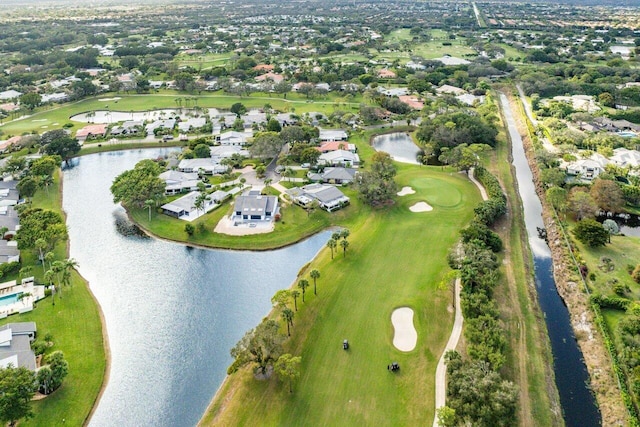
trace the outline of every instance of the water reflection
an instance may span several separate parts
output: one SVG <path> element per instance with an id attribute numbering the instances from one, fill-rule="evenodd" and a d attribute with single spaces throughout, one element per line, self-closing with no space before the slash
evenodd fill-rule
<path id="1" fill-rule="evenodd" d="M 409 134 L 402 132 L 397 132 L 395 133 L 386 134 L 373 137 L 372 146 L 378 151 L 383 151 L 389 153 L 394 160 L 404 163 L 419 164 L 417 160 L 417 155 L 419 154 L 420 150 L 415 144 Z"/>
<path id="2" fill-rule="evenodd" d="M 327 240 L 329 233 L 323 233 L 292 247 L 270 252 L 247 252 L 199 249 L 141 236 L 129 222 L 123 209 L 113 204 L 109 189 L 114 177 L 143 158 L 153 158 L 167 154 L 169 149 L 152 149 L 90 155 L 74 160 L 73 165 L 64 171 L 64 203 L 69 228 L 71 256 L 79 261 L 81 273 L 88 281 L 104 312 L 112 358 L 109 384 L 89 425 L 97 426 L 192 426 L 196 423 L 224 378 L 230 359 L 229 350 L 245 331 L 255 326 L 270 309 L 270 298 L 276 290 L 291 285 L 300 267 L 311 259 Z"/>

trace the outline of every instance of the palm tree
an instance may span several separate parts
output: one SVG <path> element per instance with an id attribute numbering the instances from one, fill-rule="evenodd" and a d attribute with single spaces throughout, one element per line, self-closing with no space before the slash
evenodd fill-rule
<path id="1" fill-rule="evenodd" d="M 194 202 L 194 207 L 197 211 L 198 212 L 201 210 L 205 211 L 205 202 L 209 200 L 210 200 L 210 198 L 208 194 L 204 193 L 200 193 L 196 198 Z"/>
<path id="2" fill-rule="evenodd" d="M 299 287 L 302 291 L 302 298 L 303 304 L 305 301 L 305 291 L 308 286 L 309 286 L 309 282 L 305 279 L 303 279 L 298 282 L 298 289 Z"/>
<path id="3" fill-rule="evenodd" d="M 45 174 L 46 175 L 42 175 L 39 179 L 40 184 L 45 186 L 46 192 L 48 194 L 49 194 L 48 189 L 49 185 L 53 184 L 54 181 L 53 180 L 52 176 Z"/>
<path id="4" fill-rule="evenodd" d="M 39 258 L 42 263 L 43 269 L 43 273 L 47 272 L 46 271 L 45 264 L 44 251 L 48 246 L 47 242 L 44 238 L 40 238 L 35 241 L 35 246 L 38 251 L 39 251 Z"/>
<path id="5" fill-rule="evenodd" d="M 5 234 L 8 232 L 8 228 L 3 226 L 4 227 L 0 227 L 0 238 L 3 239 L 4 239 Z"/>
<path id="6" fill-rule="evenodd" d="M 338 231 L 333 233 L 332 234 L 331 240 L 332 239 L 338 241 L 340 239 L 341 235 L 342 234 Z"/>
<path id="7" fill-rule="evenodd" d="M 295 311 L 297 311 L 297 297 L 301 296 L 300 295 L 300 292 L 294 289 L 290 291 L 290 294 L 293 299 L 294 299 L 294 303 Z"/>
<path id="8" fill-rule="evenodd" d="M 144 202 L 145 207 L 149 208 L 148 209 L 149 217 L 149 222 L 151 222 L 151 210 L 155 205 L 155 200 L 151 199 L 149 199 Z"/>
<path id="9" fill-rule="evenodd" d="M 340 246 L 342 247 L 343 251 L 343 257 L 346 257 L 346 251 L 349 245 L 349 242 L 345 239 L 344 239 L 340 241 Z"/>
<path id="10" fill-rule="evenodd" d="M 287 324 L 287 328 L 288 336 L 290 336 L 290 324 L 292 327 L 293 323 L 294 313 L 290 308 L 284 308 L 281 314 L 283 318 L 286 322 Z"/>
<path id="11" fill-rule="evenodd" d="M 314 295 L 317 295 L 316 284 L 316 279 L 320 277 L 320 273 L 317 269 L 313 269 L 310 273 L 310 277 L 313 279 L 314 285 Z"/>
<path id="12" fill-rule="evenodd" d="M 327 243 L 327 247 L 329 247 L 331 251 L 331 259 L 333 259 L 333 252 L 334 250 L 337 246 L 337 242 L 332 237 Z"/>
<path id="13" fill-rule="evenodd" d="M 52 271 L 54 270 L 47 270 L 44 274 L 44 280 L 50 285 L 51 285 L 55 276 L 55 273 Z M 52 291 L 52 305 L 55 305 L 55 292 Z"/>
<path id="14" fill-rule="evenodd" d="M 270 187 L 270 186 L 273 181 L 271 178 L 266 178 L 264 181 L 265 185 L 265 189 Z"/>
<path id="15" fill-rule="evenodd" d="M 340 237 L 341 237 L 346 240 L 349 236 L 350 235 L 350 231 L 348 229 L 344 228 L 340 233 Z"/>
<path id="16" fill-rule="evenodd" d="M 71 275 L 71 270 L 76 269 L 79 265 L 79 264 L 74 258 L 70 258 L 63 261 L 63 268 L 64 268 L 63 272 L 62 281 L 64 285 L 69 286 L 71 282 L 70 283 Z"/>

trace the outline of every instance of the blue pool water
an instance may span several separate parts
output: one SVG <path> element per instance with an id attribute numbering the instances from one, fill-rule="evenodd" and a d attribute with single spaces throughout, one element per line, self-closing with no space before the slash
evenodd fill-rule
<path id="1" fill-rule="evenodd" d="M 18 298 L 21 293 L 14 293 L 16 294 L 7 295 L 0 297 L 0 307 L 9 305 L 17 302 Z"/>

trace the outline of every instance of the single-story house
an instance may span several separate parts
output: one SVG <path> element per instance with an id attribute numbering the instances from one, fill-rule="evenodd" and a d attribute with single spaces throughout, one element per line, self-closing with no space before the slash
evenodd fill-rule
<path id="1" fill-rule="evenodd" d="M 191 173 L 200 173 L 201 170 L 204 175 L 224 174 L 228 171 L 228 167 L 220 164 L 211 158 L 197 158 L 193 159 L 182 159 L 178 165 L 178 169 L 180 172 Z"/>
<path id="2" fill-rule="evenodd" d="M 184 133 L 202 128 L 206 125 L 206 118 L 202 117 L 196 118 L 189 118 L 188 120 L 178 123 L 178 127 L 179 131 Z"/>
<path id="3" fill-rule="evenodd" d="M 355 144 L 351 144 L 344 141 L 329 141 L 322 144 L 318 147 L 316 147 L 319 152 L 323 153 L 340 150 L 346 150 L 355 153 L 357 149 Z"/>
<path id="4" fill-rule="evenodd" d="M 204 203 L 203 209 L 198 212 L 195 207 L 196 200 L 201 193 L 197 191 L 192 191 L 184 196 L 161 206 L 162 212 L 167 215 L 180 219 L 184 219 L 189 220 L 197 218 L 199 213 L 205 213 L 217 207 L 217 205 L 210 196 Z"/>
<path id="5" fill-rule="evenodd" d="M 448 55 L 443 55 L 445 56 L 438 58 L 433 59 L 442 63 L 447 66 L 451 66 L 464 65 L 470 64 L 470 61 L 460 58 L 455 57 Z"/>
<path id="6" fill-rule="evenodd" d="M 379 78 L 387 79 L 390 78 L 396 78 L 397 76 L 395 72 L 391 70 L 385 68 L 380 70 L 377 72 Z"/>
<path id="7" fill-rule="evenodd" d="M 465 94 L 457 95 L 456 98 L 459 101 L 467 105 L 472 106 L 476 103 L 482 104 L 484 101 L 485 97 L 483 96 L 477 96 L 467 93 Z"/>
<path id="8" fill-rule="evenodd" d="M 353 167 L 358 167 L 360 164 L 360 159 L 358 154 L 349 151 L 343 150 L 338 150 L 334 151 L 321 154 L 318 159 L 318 164 L 324 165 L 341 166 L 345 165 L 349 165 Z"/>
<path id="9" fill-rule="evenodd" d="M 17 181 L 9 180 L 7 181 L 0 181 L 0 206 L 13 206 L 17 204 L 20 199 L 19 193 L 17 189 Z"/>
<path id="10" fill-rule="evenodd" d="M 256 82 L 263 82 L 267 80 L 271 80 L 275 83 L 279 83 L 283 81 L 284 80 L 284 76 L 283 75 L 271 72 L 269 72 L 255 77 Z"/>
<path id="11" fill-rule="evenodd" d="M 312 181 L 319 181 L 324 183 L 341 185 L 342 184 L 347 184 L 353 182 L 354 178 L 357 173 L 356 169 L 339 167 L 327 167 L 320 173 L 308 172 L 307 177 Z"/>
<path id="12" fill-rule="evenodd" d="M 0 264 L 15 262 L 20 262 L 20 251 L 17 246 L 17 241 L 13 240 L 9 241 L 0 239 Z"/>
<path id="13" fill-rule="evenodd" d="M 291 195 L 295 203 L 305 208 L 307 208 L 315 200 L 317 200 L 320 207 L 330 212 L 336 211 L 350 203 L 350 199 L 334 186 L 330 185 L 315 183 L 317 184 L 310 184 L 300 188 L 292 188 L 286 192 Z"/>
<path id="14" fill-rule="evenodd" d="M 424 107 L 424 102 L 419 99 L 415 96 L 411 95 L 401 95 L 403 96 L 399 96 L 399 100 L 412 108 L 416 110 L 422 110 Z"/>
<path id="15" fill-rule="evenodd" d="M 217 142 L 222 146 L 242 146 L 246 145 L 248 137 L 246 133 L 233 131 L 223 133 L 216 137 Z"/>
<path id="16" fill-rule="evenodd" d="M 7 230 L 5 234 L 6 237 L 10 237 L 15 236 L 16 232 L 20 229 L 20 223 L 18 215 L 13 206 L 0 206 L 0 228 L 5 227 Z"/>
<path id="17" fill-rule="evenodd" d="M 458 96 L 459 95 L 463 95 L 467 93 L 465 90 L 457 87 L 445 84 L 437 88 L 436 89 L 436 93 L 439 94 L 450 94 Z"/>
<path id="18" fill-rule="evenodd" d="M 18 143 L 22 138 L 22 136 L 14 136 L 4 141 L 0 141 L 0 152 L 3 152 L 12 145 Z"/>
<path id="19" fill-rule="evenodd" d="M 239 146 L 231 146 L 233 145 L 225 146 L 222 145 L 218 146 L 214 146 L 210 147 L 211 156 L 214 161 L 219 162 L 224 158 L 228 158 L 236 154 L 245 157 L 249 157 L 249 152 Z"/>
<path id="20" fill-rule="evenodd" d="M 84 141 L 90 137 L 105 137 L 107 132 L 107 124 L 91 124 L 93 125 L 88 125 L 80 129 L 76 133 L 76 138 L 80 141 Z"/>
<path id="21" fill-rule="evenodd" d="M 22 93 L 14 90 L 9 90 L 1 92 L 0 93 L 0 100 L 3 101 L 14 99 L 19 97 L 23 94 Z"/>
<path id="22" fill-rule="evenodd" d="M 148 135 L 153 135 L 155 130 L 160 128 L 163 129 L 171 130 L 175 127 L 176 121 L 175 119 L 167 119 L 165 120 L 157 120 L 152 123 L 147 125 L 146 127 L 146 131 Z"/>
<path id="23" fill-rule="evenodd" d="M 346 131 L 341 129 L 331 130 L 327 130 L 321 129 L 319 132 L 319 139 L 321 142 L 334 141 L 345 141 L 348 139 L 348 135 Z"/>
<path id="24" fill-rule="evenodd" d="M 5 368 L 11 365 L 14 367 L 24 367 L 32 371 L 36 371 L 36 360 L 35 355 L 31 348 L 31 344 L 35 339 L 37 330 L 35 322 L 21 322 L 19 323 L 9 323 L 0 327 L 0 368 Z"/>
<path id="25" fill-rule="evenodd" d="M 169 170 L 160 174 L 158 177 L 166 183 L 165 194 L 170 195 L 176 194 L 189 191 L 189 192 L 198 190 L 198 184 L 202 182 L 197 173 L 187 173 L 173 170 Z"/>
<path id="26" fill-rule="evenodd" d="M 278 212 L 279 206 L 277 197 L 273 196 L 261 195 L 259 192 L 251 191 L 237 197 L 235 201 L 232 220 L 239 222 L 272 221 Z"/>
<path id="27" fill-rule="evenodd" d="M 624 148 L 617 148 L 613 150 L 614 154 L 610 159 L 615 165 L 622 167 L 636 167 L 640 165 L 640 152 L 636 150 L 631 150 Z"/>
<path id="28" fill-rule="evenodd" d="M 59 92 L 57 93 L 49 94 L 45 94 L 41 95 L 41 103 L 56 102 L 63 102 L 68 100 L 69 98 L 68 94 L 67 94 L 63 92 Z"/>
<path id="29" fill-rule="evenodd" d="M 397 96 L 397 97 L 409 94 L 409 90 L 406 88 L 387 88 L 380 86 L 378 86 L 376 90 L 380 93 L 386 96 L 391 97 Z"/>

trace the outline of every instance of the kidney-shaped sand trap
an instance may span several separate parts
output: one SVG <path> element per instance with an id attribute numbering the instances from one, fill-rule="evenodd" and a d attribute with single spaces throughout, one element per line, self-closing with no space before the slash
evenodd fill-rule
<path id="1" fill-rule="evenodd" d="M 391 318 L 392 323 L 394 327 L 394 331 L 393 345 L 398 349 L 402 351 L 410 351 L 415 348 L 417 341 L 417 332 L 413 324 L 413 317 L 414 313 L 412 309 L 407 307 L 402 307 L 393 311 Z"/>
<path id="2" fill-rule="evenodd" d="M 415 212 L 425 212 L 432 211 L 433 209 L 434 208 L 425 202 L 419 202 L 409 207 L 410 211 Z"/>
<path id="3" fill-rule="evenodd" d="M 415 194 L 415 190 L 411 187 L 407 186 L 405 186 L 396 194 L 399 196 L 403 196 L 411 194 Z"/>

